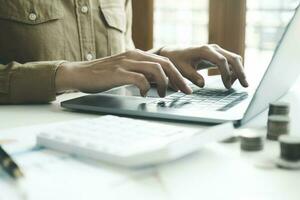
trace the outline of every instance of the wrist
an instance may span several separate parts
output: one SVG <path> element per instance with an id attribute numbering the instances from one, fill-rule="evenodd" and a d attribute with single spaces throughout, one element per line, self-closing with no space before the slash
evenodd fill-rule
<path id="1" fill-rule="evenodd" d="M 174 53 L 176 49 L 171 47 L 162 47 L 160 50 L 160 54 L 159 55 L 166 57 L 170 58 L 168 57 L 170 57 L 170 53 L 171 55 L 173 51 Z"/>
<path id="2" fill-rule="evenodd" d="M 70 80 L 72 76 L 73 66 L 72 68 L 71 62 L 62 62 L 58 67 L 56 71 L 55 80 L 55 85 L 57 94 L 58 93 L 62 93 L 68 91 L 66 90 L 70 90 L 74 89 L 72 85 L 72 81 Z"/>

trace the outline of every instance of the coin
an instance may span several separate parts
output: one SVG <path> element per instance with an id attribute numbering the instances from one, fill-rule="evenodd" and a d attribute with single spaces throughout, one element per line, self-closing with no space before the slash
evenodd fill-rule
<path id="1" fill-rule="evenodd" d="M 272 115 L 289 115 L 290 108 L 290 104 L 286 102 L 274 102 L 269 104 L 269 113 L 268 111 L 269 116 Z"/>
<path id="2" fill-rule="evenodd" d="M 300 161 L 300 138 L 299 136 L 283 135 L 279 137 L 280 147 L 280 157 L 285 160 L 294 162 L 299 161 Z"/>
<path id="3" fill-rule="evenodd" d="M 289 117 L 281 115 L 272 115 L 268 117 L 267 132 L 267 138 L 271 140 L 277 140 L 280 135 L 288 134 L 289 132 L 289 126 L 290 122 Z"/>
<path id="4" fill-rule="evenodd" d="M 240 146 L 241 150 L 246 151 L 258 151 L 263 149 L 263 143 L 264 145 L 263 137 L 262 135 L 257 133 L 250 130 L 246 131 L 244 131 L 240 136 Z"/>

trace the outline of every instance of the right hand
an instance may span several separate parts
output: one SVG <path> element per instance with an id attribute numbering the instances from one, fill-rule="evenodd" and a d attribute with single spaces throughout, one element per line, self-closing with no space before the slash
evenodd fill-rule
<path id="1" fill-rule="evenodd" d="M 139 88 L 141 96 L 145 96 L 150 88 L 150 83 L 155 82 L 157 86 L 158 93 L 160 97 L 164 97 L 168 86 L 168 79 L 173 88 L 181 91 L 187 94 L 191 94 L 192 91 L 190 87 L 186 85 L 184 79 L 171 61 L 167 58 L 138 50 L 133 50 L 121 54 L 91 61 L 77 62 L 66 62 L 61 64 L 57 71 L 55 83 L 56 83 L 56 91 L 61 92 L 73 89 L 88 93 L 96 93 L 108 90 L 115 87 L 124 85 L 133 84 Z"/>

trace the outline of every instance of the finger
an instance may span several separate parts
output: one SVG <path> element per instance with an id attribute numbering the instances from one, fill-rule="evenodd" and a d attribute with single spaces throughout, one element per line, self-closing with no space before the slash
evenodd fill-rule
<path id="1" fill-rule="evenodd" d="M 119 74 L 118 75 L 119 79 L 118 80 L 118 85 L 126 85 L 130 84 L 134 85 L 139 88 L 141 96 L 145 97 L 150 88 L 150 84 L 147 80 L 145 76 L 143 74 L 129 71 L 123 70 L 125 69 L 118 69 Z"/>
<path id="2" fill-rule="evenodd" d="M 226 88 L 230 88 L 231 86 L 231 75 L 230 71 L 226 57 L 221 54 L 218 52 L 213 48 L 207 45 L 204 45 L 204 46 L 194 49 L 191 52 L 191 56 L 196 59 L 200 57 L 201 58 L 207 60 L 212 63 L 216 65 L 220 71 L 222 79 L 223 82 Z"/>
<path id="3" fill-rule="evenodd" d="M 168 86 L 168 80 L 164 71 L 159 63 L 157 63 L 146 61 L 138 61 L 126 59 L 122 61 L 122 65 L 124 69 L 135 72 L 141 73 L 145 75 L 145 77 L 148 77 L 148 81 L 150 81 L 154 80 L 157 85 L 157 87 L 158 93 L 160 97 L 164 97 L 166 95 L 166 91 Z"/>
<path id="4" fill-rule="evenodd" d="M 247 81 L 246 76 L 244 72 L 242 61 L 242 58 L 238 55 L 236 54 L 221 48 L 222 47 L 216 46 L 216 51 L 217 51 L 226 57 L 228 61 L 231 65 L 234 73 L 237 77 L 242 86 L 246 87 L 250 86 L 249 85 Z"/>
<path id="5" fill-rule="evenodd" d="M 179 91 L 179 89 L 176 84 L 177 83 L 174 83 L 171 79 L 169 82 L 169 87 L 173 90 L 177 92 Z"/>
<path id="6" fill-rule="evenodd" d="M 228 63 L 226 57 L 221 54 L 212 48 L 208 48 L 207 51 L 207 56 L 209 60 L 210 61 L 217 65 L 217 66 L 220 71 L 222 80 L 224 85 L 227 89 L 231 88 L 231 75 Z"/>
<path id="7" fill-rule="evenodd" d="M 189 80 L 194 84 L 200 87 L 204 87 L 205 83 L 205 81 L 202 75 L 199 74 L 196 69 L 193 68 L 189 66 L 184 66 L 182 67 L 186 70 L 182 71 L 183 76 Z"/>
<path id="8" fill-rule="evenodd" d="M 237 76 L 234 74 L 232 74 L 231 81 L 232 86 L 237 79 Z"/>
<path id="9" fill-rule="evenodd" d="M 173 63 L 167 58 L 153 54 L 152 54 L 138 50 L 136 51 L 134 51 L 134 53 L 129 54 L 130 57 L 136 60 L 145 61 L 155 62 L 159 63 L 168 77 L 170 81 L 171 82 L 176 83 L 176 86 L 183 92 L 187 94 L 191 94 L 192 93 L 192 89 L 185 83 L 184 79 Z"/>

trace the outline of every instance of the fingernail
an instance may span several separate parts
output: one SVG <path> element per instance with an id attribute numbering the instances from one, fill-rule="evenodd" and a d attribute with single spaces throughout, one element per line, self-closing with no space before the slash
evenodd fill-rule
<path id="1" fill-rule="evenodd" d="M 141 91 L 140 93 L 142 97 L 146 97 L 147 95 L 147 91 Z"/>
<path id="2" fill-rule="evenodd" d="M 159 91 L 158 93 L 161 98 L 165 97 L 166 95 L 166 91 Z"/>
<path id="3" fill-rule="evenodd" d="M 227 82 L 227 88 L 230 89 L 232 87 L 231 80 Z"/>
<path id="4" fill-rule="evenodd" d="M 246 87 L 250 86 L 249 85 L 249 81 L 248 83 L 247 79 L 245 79 Z"/>
<path id="5" fill-rule="evenodd" d="M 232 86 L 232 82 L 231 84 L 232 78 L 233 77 L 229 77 L 229 79 L 227 83 L 227 87 L 229 90 Z"/>
<path id="6" fill-rule="evenodd" d="M 192 94 L 193 91 L 191 87 L 187 85 L 186 87 L 187 89 L 187 94 Z"/>
<path id="7" fill-rule="evenodd" d="M 197 81 L 197 85 L 200 87 L 204 87 L 204 83 L 203 80 L 199 79 Z"/>

